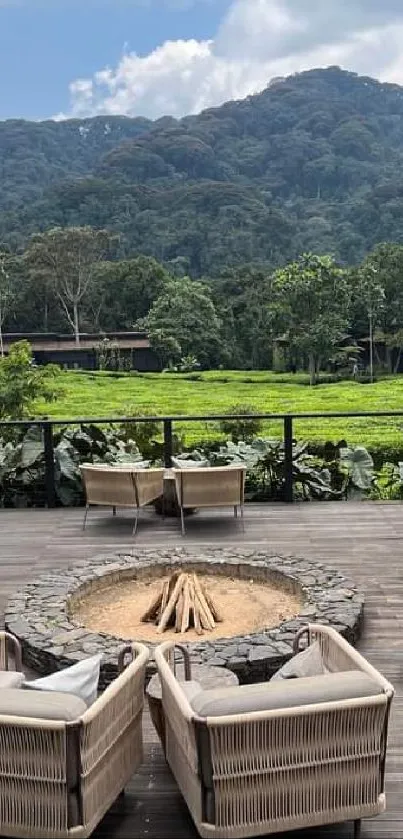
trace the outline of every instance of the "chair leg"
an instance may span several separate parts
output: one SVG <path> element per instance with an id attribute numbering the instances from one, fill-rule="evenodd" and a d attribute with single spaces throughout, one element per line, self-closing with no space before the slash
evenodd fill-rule
<path id="1" fill-rule="evenodd" d="M 237 518 L 237 507 L 235 504 L 234 509 L 234 518 Z"/>
<path id="2" fill-rule="evenodd" d="M 181 521 L 181 528 L 182 536 L 186 535 L 185 534 L 185 529 L 184 514 L 184 510 L 182 506 L 180 507 Z"/>
<path id="3" fill-rule="evenodd" d="M 116 512 L 117 512 L 116 506 L 113 506 L 112 511 L 113 509 L 113 514 L 114 518 L 116 516 Z"/>
<path id="4" fill-rule="evenodd" d="M 354 822 L 354 839 L 359 839 L 359 838 L 361 834 L 361 819 L 356 819 Z"/>
<path id="5" fill-rule="evenodd" d="M 135 509 L 135 518 L 132 533 L 133 536 L 135 536 L 137 532 L 138 521 L 139 513 L 139 509 L 137 506 Z"/>
<path id="6" fill-rule="evenodd" d="M 83 521 L 82 530 L 85 530 L 86 526 L 86 523 L 90 504 L 86 504 L 85 512 Z"/>

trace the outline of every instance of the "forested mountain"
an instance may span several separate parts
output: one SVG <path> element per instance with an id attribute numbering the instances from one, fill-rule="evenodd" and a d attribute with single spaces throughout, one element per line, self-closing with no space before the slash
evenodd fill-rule
<path id="1" fill-rule="evenodd" d="M 22 248 L 31 234 L 58 225 L 88 225 L 111 228 L 121 233 L 121 257 L 142 253 L 155 256 L 175 273 L 212 277 L 227 266 L 253 262 L 281 264 L 304 251 L 328 252 L 344 263 L 357 263 L 376 243 L 387 240 L 403 242 L 403 87 L 385 84 L 331 67 L 272 81 L 263 93 L 179 120 L 168 117 L 155 121 L 114 117 L 35 123 L 14 120 L 0 123 L 0 239 L 14 249 Z"/>

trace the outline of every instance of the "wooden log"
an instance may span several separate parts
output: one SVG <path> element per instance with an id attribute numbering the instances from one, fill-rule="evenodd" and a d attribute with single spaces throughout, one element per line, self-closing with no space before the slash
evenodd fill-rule
<path id="1" fill-rule="evenodd" d="M 206 601 L 209 607 L 213 617 L 216 622 L 223 622 L 223 618 L 216 605 L 206 588 L 202 583 L 200 583 L 201 589 L 204 595 Z"/>
<path id="2" fill-rule="evenodd" d="M 203 617 L 207 625 L 203 628 L 209 629 L 213 629 L 215 626 L 215 622 L 205 598 L 202 591 L 200 582 L 196 574 L 193 574 L 193 580 L 194 586 L 197 599 L 200 605 L 201 618 Z M 203 626 L 203 620 L 202 623 Z"/>
<path id="3" fill-rule="evenodd" d="M 173 591 L 168 600 L 168 602 L 161 616 L 157 629 L 157 633 L 162 633 L 166 627 L 175 609 L 177 601 L 181 591 L 184 581 L 186 578 L 186 574 L 180 574 L 173 590 Z"/>
<path id="4" fill-rule="evenodd" d="M 164 588 L 164 584 L 159 592 L 155 596 L 151 602 L 148 608 L 141 618 L 141 621 L 144 622 L 155 621 L 158 614 L 163 594 Z"/>
<path id="5" fill-rule="evenodd" d="M 169 597 L 169 593 L 170 581 L 166 580 L 163 585 L 161 601 L 160 607 L 157 614 L 156 619 L 156 623 L 158 624 L 165 609 L 168 602 Z"/>
<path id="6" fill-rule="evenodd" d="M 206 611 L 206 609 L 197 592 L 196 592 L 195 596 L 196 608 L 197 608 L 202 628 L 206 630 L 211 630 L 215 627 L 214 621 L 210 613 Z"/>
<path id="7" fill-rule="evenodd" d="M 169 594 L 170 596 L 175 587 L 177 581 L 180 575 L 180 573 L 176 571 L 170 576 L 170 577 L 168 581 L 169 590 Z"/>
<path id="8" fill-rule="evenodd" d="M 189 578 L 187 577 L 184 585 L 183 596 L 184 600 L 183 605 L 182 617 L 181 626 L 181 632 L 184 633 L 189 628 L 190 622 L 190 608 L 191 604 L 190 593 L 190 587 Z"/>
<path id="9" fill-rule="evenodd" d="M 203 631 L 201 626 L 199 614 L 196 602 L 196 595 L 194 587 L 193 580 L 189 580 L 189 587 L 191 607 L 191 611 L 193 614 L 193 621 L 195 630 L 198 635 L 202 635 Z"/>
<path id="10" fill-rule="evenodd" d="M 176 607 L 175 628 L 175 632 L 180 632 L 182 624 L 182 619 L 184 604 L 184 590 L 182 589 L 177 601 Z M 185 584 L 186 587 L 186 581 Z"/>
<path id="11" fill-rule="evenodd" d="M 164 582 L 160 591 L 156 594 L 142 618 L 143 621 L 155 620 L 159 633 L 164 631 L 168 625 L 174 625 L 176 632 L 184 633 L 193 625 L 198 635 L 202 634 L 203 630 L 212 630 L 215 626 L 215 621 L 221 619 L 215 604 L 196 574 L 181 573 L 177 571 L 173 573 L 169 579 Z"/>

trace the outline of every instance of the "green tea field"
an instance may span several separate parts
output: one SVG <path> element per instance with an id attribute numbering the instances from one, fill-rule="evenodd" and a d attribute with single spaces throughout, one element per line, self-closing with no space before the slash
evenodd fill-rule
<path id="1" fill-rule="evenodd" d="M 61 419 L 74 418 L 109 417 L 153 412 L 157 415 L 212 415 L 219 414 L 236 405 L 248 405 L 263 413 L 292 413 L 311 412 L 403 410 L 403 377 L 384 379 L 371 385 L 348 381 L 320 385 L 314 388 L 308 386 L 306 377 L 271 373 L 266 371 L 211 371 L 195 374 L 155 374 L 114 376 L 106 373 L 61 372 L 59 382 L 63 392 L 56 402 L 49 404 L 37 403 L 37 415 Z M 336 441 L 345 437 L 348 442 L 381 448 L 385 445 L 403 449 L 403 417 L 391 418 L 327 419 L 301 420 L 295 422 L 295 435 L 300 439 Z M 187 446 L 201 439 L 217 438 L 217 427 L 213 422 L 177 423 L 176 430 L 184 435 Z M 279 437 L 282 431 L 282 422 L 268 420 L 264 425 L 263 435 Z"/>

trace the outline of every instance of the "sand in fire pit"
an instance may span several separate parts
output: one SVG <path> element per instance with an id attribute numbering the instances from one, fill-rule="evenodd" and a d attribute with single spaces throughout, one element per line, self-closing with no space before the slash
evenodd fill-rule
<path id="1" fill-rule="evenodd" d="M 199 579 L 212 597 L 224 621 L 217 624 L 214 630 L 203 632 L 203 636 L 198 636 L 193 628 L 182 635 L 171 628 L 160 634 L 154 624 L 141 622 L 141 618 L 154 597 L 161 590 L 162 582 L 169 577 L 155 579 L 124 581 L 115 583 L 90 594 L 74 607 L 71 617 L 77 622 L 95 631 L 108 633 L 126 639 L 139 639 L 152 642 L 182 638 L 191 641 L 246 634 L 275 626 L 284 620 L 292 618 L 301 611 L 302 599 L 277 587 L 256 582 L 211 575 L 200 575 Z"/>

